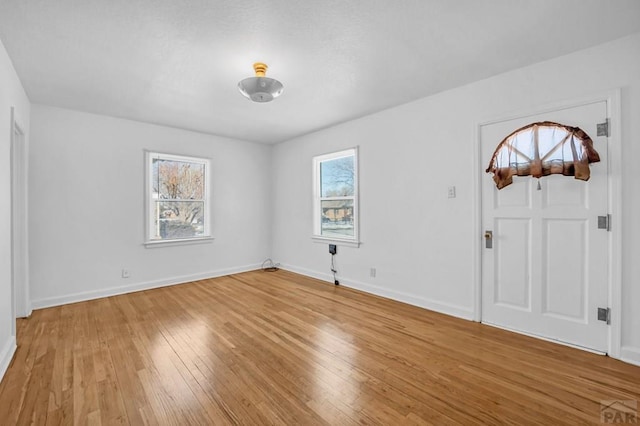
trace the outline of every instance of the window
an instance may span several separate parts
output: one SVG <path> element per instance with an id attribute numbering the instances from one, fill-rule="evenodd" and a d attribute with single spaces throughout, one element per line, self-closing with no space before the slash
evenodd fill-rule
<path id="1" fill-rule="evenodd" d="M 358 244 L 358 215 L 357 148 L 346 150 L 320 156 L 314 157 L 313 161 L 314 173 L 314 239 L 342 241 Z"/>
<path id="2" fill-rule="evenodd" d="M 511 184 L 514 176 L 531 176 L 538 178 L 554 174 L 560 174 L 582 180 L 588 180 L 590 176 L 589 164 L 600 161 L 599 154 L 594 150 L 592 140 L 584 131 L 577 127 L 572 127 L 549 121 L 544 121 L 530 124 L 511 133 L 496 148 L 486 172 L 493 173 L 497 188 L 501 189 Z"/>
<path id="3" fill-rule="evenodd" d="M 148 225 L 146 243 L 186 241 L 210 238 L 210 225 L 209 186 L 210 163 L 208 159 L 165 154 L 153 152 L 147 152 L 147 204 L 146 213 Z"/>

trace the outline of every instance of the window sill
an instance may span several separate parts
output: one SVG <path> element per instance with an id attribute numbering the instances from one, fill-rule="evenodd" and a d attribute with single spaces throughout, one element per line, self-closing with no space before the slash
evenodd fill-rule
<path id="1" fill-rule="evenodd" d="M 362 242 L 354 240 L 349 240 L 319 236 L 315 235 L 311 237 L 315 243 L 330 244 L 335 244 L 339 246 L 342 246 L 358 248 Z"/>
<path id="2" fill-rule="evenodd" d="M 214 239 L 213 237 L 202 237 L 198 238 L 182 239 L 167 240 L 147 241 L 143 244 L 147 248 L 156 248 L 172 246 L 177 246 L 199 244 L 205 244 L 212 243 Z"/>

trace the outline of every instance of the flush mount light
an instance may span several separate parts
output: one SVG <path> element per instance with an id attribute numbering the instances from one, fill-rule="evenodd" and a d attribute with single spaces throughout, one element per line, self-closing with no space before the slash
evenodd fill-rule
<path id="1" fill-rule="evenodd" d="M 283 85 L 277 80 L 265 76 L 268 65 L 258 62 L 253 64 L 255 72 L 255 77 L 250 77 L 242 80 L 238 83 L 238 87 L 242 95 L 251 100 L 260 103 L 269 102 L 281 95 L 283 91 Z"/>

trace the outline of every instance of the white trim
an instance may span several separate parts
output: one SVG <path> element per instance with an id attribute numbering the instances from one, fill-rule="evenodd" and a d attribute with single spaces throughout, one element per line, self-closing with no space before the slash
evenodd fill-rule
<path id="1" fill-rule="evenodd" d="M 313 235 L 312 238 L 313 242 L 317 243 L 328 244 L 335 244 L 341 246 L 355 247 L 356 248 L 363 244 L 359 241 L 341 239 L 328 237 L 322 237 Z"/>
<path id="2" fill-rule="evenodd" d="M 609 354 L 612 358 L 621 359 L 622 337 L 622 232 L 621 228 L 622 220 L 622 186 L 621 182 L 622 164 L 622 151 L 621 146 L 622 142 L 621 131 L 621 93 L 620 89 L 609 91 L 607 99 L 607 113 L 610 123 L 609 150 L 608 154 L 609 186 L 608 191 L 609 195 L 608 206 L 612 221 L 611 229 L 612 233 L 610 241 L 610 264 L 609 279 L 611 283 L 609 297 L 611 312 L 611 325 L 609 337 Z"/>
<path id="3" fill-rule="evenodd" d="M 408 293 L 395 291 L 379 286 L 340 277 L 340 286 L 354 289 L 396 301 L 405 303 L 436 312 L 468 320 L 473 318 L 473 310 L 462 306 L 441 302 Z M 285 264 L 281 264 L 280 268 L 285 270 L 320 280 L 333 284 L 333 276 L 304 268 Z"/>
<path id="4" fill-rule="evenodd" d="M 29 155 L 27 133 L 14 106 L 10 110 L 11 119 L 10 144 L 11 204 L 11 263 L 12 313 L 13 320 L 12 333 L 15 337 L 15 318 L 20 317 L 27 317 L 31 315 L 29 275 L 29 246 L 28 201 L 29 188 L 28 177 L 28 159 Z M 14 175 L 15 160 L 20 161 L 19 168 L 21 175 L 21 188 L 17 188 L 23 196 L 22 204 L 17 211 L 13 203 L 15 197 L 14 192 L 15 188 Z M 15 259 L 14 246 L 15 217 L 22 221 L 22 240 L 19 245 L 20 250 L 19 259 Z M 22 264 L 24 269 L 20 274 L 22 280 L 20 288 L 15 288 L 15 270 L 16 262 Z M 20 158 L 16 158 L 16 149 L 20 143 Z M 18 133 L 19 138 L 15 139 Z"/>
<path id="5" fill-rule="evenodd" d="M 2 380 L 12 360 L 17 348 L 15 336 L 11 336 L 5 344 L 0 353 L 0 381 Z"/>
<path id="6" fill-rule="evenodd" d="M 616 92 L 620 93 L 618 88 L 612 90 L 602 91 L 562 101 L 551 102 L 537 108 L 533 107 L 501 114 L 494 114 L 488 117 L 483 118 L 477 122 L 477 127 L 523 118 L 534 115 L 538 115 L 553 112 L 564 109 L 568 109 L 578 107 L 609 100 L 610 98 L 614 97 Z"/>
<path id="7" fill-rule="evenodd" d="M 212 243 L 215 237 L 196 237 L 198 238 L 184 239 L 160 240 L 154 240 L 145 242 L 144 245 L 147 248 L 154 248 L 170 246 L 179 246 L 197 244 L 203 244 Z"/>
<path id="8" fill-rule="evenodd" d="M 15 163 L 16 155 L 15 151 L 16 145 L 16 136 L 17 128 L 15 120 L 15 106 L 10 108 L 10 122 L 9 169 L 10 188 L 9 192 L 10 210 L 10 288 L 10 318 L 11 322 L 10 327 L 10 337 L 15 339 L 17 332 L 16 317 L 17 319 L 17 294 L 18 290 L 16 284 L 16 265 L 17 261 L 16 246 L 16 217 L 20 217 L 16 211 L 16 206 L 14 205 L 16 185 L 15 180 Z"/>
<path id="9" fill-rule="evenodd" d="M 625 362 L 639 366 L 640 366 L 640 348 L 627 346 L 622 346 L 620 359 Z"/>
<path id="10" fill-rule="evenodd" d="M 484 171 L 481 164 L 482 158 L 480 146 L 481 142 L 481 129 L 484 124 L 478 123 L 474 129 L 474 137 L 471 139 L 475 141 L 473 148 L 474 161 L 471 188 L 473 188 L 472 195 L 472 212 L 473 216 L 472 225 L 473 232 L 471 236 L 472 249 L 473 293 L 474 300 L 473 307 L 473 320 L 477 322 L 482 322 L 482 296 L 481 292 L 482 284 L 482 236 L 484 233 L 482 230 L 482 177 Z"/>
<path id="11" fill-rule="evenodd" d="M 181 284 L 200 280 L 213 278 L 261 269 L 261 264 L 254 264 L 189 275 L 178 276 L 169 278 L 127 285 L 92 291 L 74 293 L 68 295 L 39 299 L 32 302 L 34 309 L 39 309 L 79 302 L 119 295 L 140 291 Z"/>
<path id="12" fill-rule="evenodd" d="M 500 329 L 522 335 L 546 341 L 581 350 L 603 356 L 607 355 L 606 353 L 589 348 L 573 344 L 559 340 L 552 339 L 516 329 L 511 328 L 489 322 L 483 322 L 485 325 Z"/>
<path id="13" fill-rule="evenodd" d="M 604 101 L 607 105 L 607 112 L 611 121 L 611 129 L 609 139 L 609 167 L 608 171 L 609 193 L 608 207 L 613 221 L 609 250 L 610 258 L 610 274 L 609 299 L 612 312 L 611 324 L 609 332 L 608 353 L 612 358 L 621 359 L 622 299 L 621 231 L 622 215 L 621 169 L 622 165 L 621 134 L 621 99 L 620 88 L 596 93 L 573 99 L 551 103 L 539 108 L 533 108 L 496 116 L 478 121 L 474 130 L 475 135 L 473 148 L 475 180 L 474 185 L 473 207 L 476 217 L 473 224 L 473 255 L 475 276 L 474 280 L 474 308 L 473 319 L 481 322 L 482 280 L 481 256 L 482 252 L 482 221 L 481 188 L 480 183 L 484 173 L 481 163 L 480 146 L 481 140 L 480 136 L 482 126 L 563 109 L 572 108 Z"/>

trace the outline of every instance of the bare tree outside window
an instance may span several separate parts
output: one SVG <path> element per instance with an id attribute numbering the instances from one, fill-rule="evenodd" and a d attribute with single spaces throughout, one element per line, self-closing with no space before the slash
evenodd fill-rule
<path id="1" fill-rule="evenodd" d="M 329 161 L 321 162 L 322 197 L 354 196 L 354 157 L 350 156 Z"/>
<path id="2" fill-rule="evenodd" d="M 206 207 L 206 162 L 199 159 L 191 159 L 187 157 L 167 156 L 159 155 L 151 158 L 151 209 L 153 229 L 150 236 L 151 240 L 163 240 L 196 238 L 206 236 L 206 223 L 205 219 Z"/>

